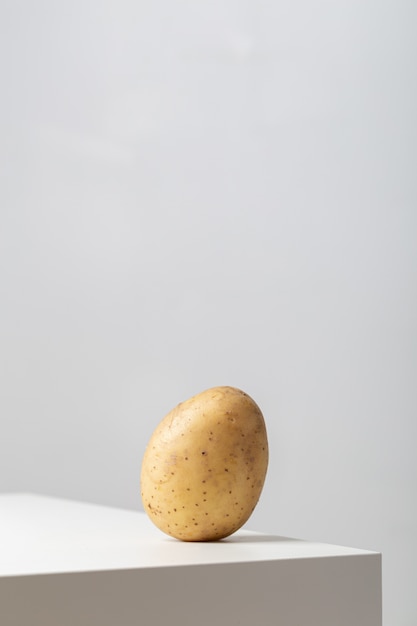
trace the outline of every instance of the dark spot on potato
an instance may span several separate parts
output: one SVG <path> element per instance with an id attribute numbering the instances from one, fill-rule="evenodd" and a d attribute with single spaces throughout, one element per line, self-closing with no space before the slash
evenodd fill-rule
<path id="1" fill-rule="evenodd" d="M 208 453 L 206 451 L 202 451 L 201 453 L 202 455 L 206 455 Z"/>

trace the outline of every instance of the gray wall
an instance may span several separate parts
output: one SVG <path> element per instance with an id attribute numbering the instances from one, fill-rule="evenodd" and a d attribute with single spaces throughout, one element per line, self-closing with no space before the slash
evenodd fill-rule
<path id="1" fill-rule="evenodd" d="M 261 405 L 268 423 L 271 453 L 268 481 L 249 528 L 383 551 L 385 626 L 411 626 L 417 619 L 415 590 L 416 534 L 416 399 L 417 333 L 416 159 L 417 155 L 416 4 L 405 0 L 358 0 L 281 2 L 84 0 L 70 2 L 2 0 L 0 7 L 0 211 L 0 370 L 0 491 L 30 491 L 138 509 L 140 461 L 147 441 L 158 421 L 178 402 L 212 385 L 229 384 L 243 388 Z"/>

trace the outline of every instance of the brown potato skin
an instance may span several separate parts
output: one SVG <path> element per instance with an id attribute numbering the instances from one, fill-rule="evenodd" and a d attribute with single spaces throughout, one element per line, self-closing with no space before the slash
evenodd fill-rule
<path id="1" fill-rule="evenodd" d="M 223 386 L 208 389 L 179 404 L 163 419 L 154 432 L 145 451 L 141 472 L 141 492 L 144 509 L 156 526 L 165 533 L 184 541 L 206 541 L 219 540 L 235 532 L 248 520 L 259 499 L 264 484 L 268 463 L 268 446 L 265 422 L 261 411 L 255 402 L 244 392 L 233 387 Z"/>

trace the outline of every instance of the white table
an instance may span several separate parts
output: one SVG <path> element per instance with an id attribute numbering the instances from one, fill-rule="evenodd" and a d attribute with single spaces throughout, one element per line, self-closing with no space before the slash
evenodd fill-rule
<path id="1" fill-rule="evenodd" d="M 158 626 L 376 626 L 381 626 L 381 559 L 379 554 L 361 550 L 261 534 L 243 530 L 224 540 L 212 543 L 184 543 L 164 535 L 141 513 L 33 495 L 6 494 L 0 496 L 0 625 L 5 626 Z"/>

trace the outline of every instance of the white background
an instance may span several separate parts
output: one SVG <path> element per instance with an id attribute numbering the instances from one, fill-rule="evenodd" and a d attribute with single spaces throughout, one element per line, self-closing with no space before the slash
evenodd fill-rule
<path id="1" fill-rule="evenodd" d="M 417 114 L 417 5 L 410 0 L 264 1 L 77 0 L 72 2 L 0 0 L 0 490 L 36 492 L 138 509 L 141 455 L 156 424 L 178 402 L 214 384 L 237 385 L 252 395 L 264 411 L 270 439 L 270 468 L 262 498 L 248 526 L 257 530 L 383 551 L 385 626 L 416 626 L 416 597 L 417 355 Z"/>

